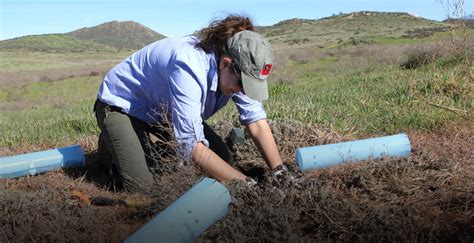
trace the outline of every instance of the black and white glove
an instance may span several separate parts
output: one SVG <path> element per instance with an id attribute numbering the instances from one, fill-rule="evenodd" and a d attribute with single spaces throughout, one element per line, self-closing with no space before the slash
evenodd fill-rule
<path id="1" fill-rule="evenodd" d="M 292 171 L 289 171 L 288 167 L 286 165 L 282 164 L 273 169 L 272 172 L 273 176 L 273 180 L 278 186 L 285 185 L 295 185 L 304 181 L 304 177 L 296 172 Z"/>
<path id="2" fill-rule="evenodd" d="M 280 165 L 279 165 L 272 170 L 273 176 L 276 177 L 288 172 L 288 169 L 286 165 L 282 164 Z"/>

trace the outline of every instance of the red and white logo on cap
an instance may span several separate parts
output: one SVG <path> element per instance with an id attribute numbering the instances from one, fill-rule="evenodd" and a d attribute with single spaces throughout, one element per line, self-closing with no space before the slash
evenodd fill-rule
<path id="1" fill-rule="evenodd" d="M 270 75 L 269 74 L 272 68 L 272 64 L 266 64 L 263 69 L 261 74 L 264 76 Z"/>

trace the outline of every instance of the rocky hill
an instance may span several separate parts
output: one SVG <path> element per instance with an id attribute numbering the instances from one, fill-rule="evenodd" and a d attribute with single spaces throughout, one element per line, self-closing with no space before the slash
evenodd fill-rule
<path id="1" fill-rule="evenodd" d="M 113 21 L 98 25 L 93 27 L 83 28 L 67 33 L 66 34 L 79 39 L 88 40 L 114 47 L 118 49 L 139 49 L 155 41 L 165 38 L 165 36 L 150 29 L 138 23 L 131 21 L 121 22 Z"/>

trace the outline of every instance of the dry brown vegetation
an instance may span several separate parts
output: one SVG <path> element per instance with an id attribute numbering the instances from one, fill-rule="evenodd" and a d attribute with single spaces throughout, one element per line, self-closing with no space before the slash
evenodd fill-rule
<path id="1" fill-rule="evenodd" d="M 446 130 L 423 133 L 414 131 L 408 134 L 414 151 L 409 158 L 387 159 L 338 166 L 305 173 L 298 172 L 294 162 L 294 149 L 303 146 L 351 140 L 351 136 L 343 136 L 329 129 L 288 120 L 270 122 L 286 164 L 291 167 L 293 178 L 287 177 L 277 180 L 270 176 L 251 141 L 247 139 L 244 145 L 234 145 L 232 149 L 239 168 L 260 182 L 254 187 L 235 182 L 227 185 L 232 195 L 232 202 L 227 216 L 218 222 L 201 236 L 200 241 L 257 241 L 272 242 L 304 240 L 309 241 L 335 240 L 350 241 L 454 241 L 469 242 L 473 241 L 474 209 L 474 139 L 473 124 L 453 125 Z M 56 242 L 63 241 L 122 241 L 170 204 L 191 186 L 203 174 L 191 165 L 179 171 L 162 170 L 151 195 L 144 195 L 115 192 L 105 171 L 98 173 L 96 157 L 90 138 L 82 142 L 88 151 L 88 170 L 57 171 L 37 176 L 2 181 L 0 208 L 0 240 L 9 242 L 42 241 Z M 88 204 L 76 196 L 76 191 L 91 196 L 106 196 L 112 198 L 143 202 L 140 206 L 96 206 Z M 232 124 L 222 123 L 215 126 L 216 131 L 223 136 L 228 136 Z"/>
<path id="2" fill-rule="evenodd" d="M 258 187 L 250 188 L 239 185 L 231 186 L 233 201 L 229 215 L 209 231 L 205 236 L 225 241 L 293 241 L 297 240 L 314 241 L 339 240 L 346 241 L 451 241 L 471 241 L 474 222 L 473 208 L 474 204 L 473 144 L 472 125 L 467 127 L 454 126 L 448 131 L 436 132 L 428 134 L 413 132 L 409 136 L 413 146 L 413 153 L 409 158 L 372 161 L 356 164 L 342 165 L 305 174 L 295 173 L 297 179 L 278 181 L 266 176 Z M 310 143 L 317 144 L 342 141 L 344 138 L 315 127 L 300 127 L 292 125 L 284 126 L 283 138 L 293 138 L 285 141 L 286 147 L 301 146 L 308 145 L 300 137 L 310 138 Z"/>

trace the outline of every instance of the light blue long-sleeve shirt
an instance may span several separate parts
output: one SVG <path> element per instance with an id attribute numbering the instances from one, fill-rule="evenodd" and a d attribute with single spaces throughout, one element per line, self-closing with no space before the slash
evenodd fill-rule
<path id="1" fill-rule="evenodd" d="M 171 116 L 175 137 L 180 147 L 180 153 L 188 160 L 196 143 L 201 141 L 208 146 L 209 144 L 204 135 L 202 122 L 210 117 L 227 104 L 228 101 L 232 98 L 240 114 L 239 119 L 241 124 L 248 124 L 266 118 L 266 114 L 261 103 L 251 99 L 241 92 L 237 93 L 232 96 L 226 96 L 218 90 L 218 64 L 214 53 L 205 53 L 202 49 L 195 46 L 198 41 L 197 37 L 187 37 L 183 38 L 167 38 L 153 43 L 136 52 L 111 69 L 105 76 L 98 93 L 98 99 L 107 104 L 119 107 L 127 114 L 149 123 L 162 122 L 163 115 Z"/>

